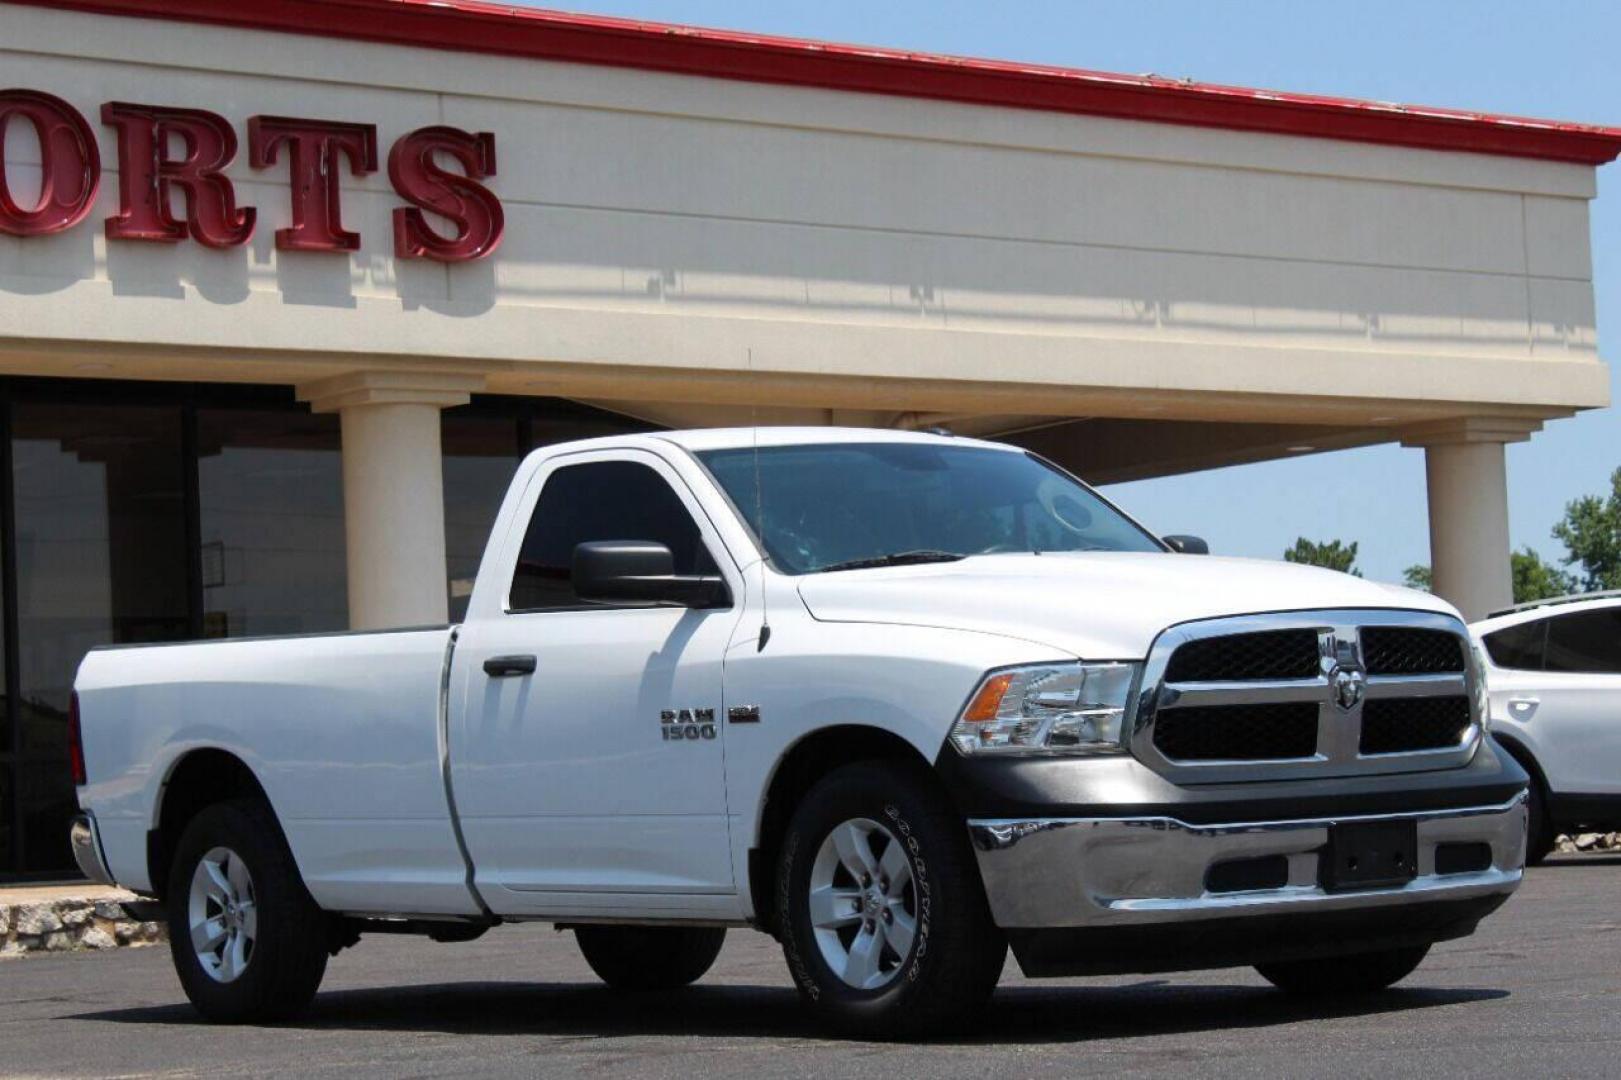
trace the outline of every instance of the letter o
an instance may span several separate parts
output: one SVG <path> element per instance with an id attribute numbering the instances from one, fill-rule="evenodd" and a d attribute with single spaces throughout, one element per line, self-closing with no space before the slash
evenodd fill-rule
<path id="1" fill-rule="evenodd" d="M 66 231 L 84 220 L 95 202 L 101 176 L 99 151 L 94 134 L 83 116 L 68 103 L 52 95 L 36 91 L 11 89 L 0 90 L 0 232 L 18 236 L 44 235 Z M 31 209 L 20 208 L 12 196 L 4 169 L 5 131 L 13 117 L 25 118 L 35 126 L 41 149 L 41 189 L 38 204 Z"/>

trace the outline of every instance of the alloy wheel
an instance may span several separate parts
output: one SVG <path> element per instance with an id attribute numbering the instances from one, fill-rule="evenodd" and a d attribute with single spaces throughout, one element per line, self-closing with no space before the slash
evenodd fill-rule
<path id="1" fill-rule="evenodd" d="M 831 971 L 852 988 L 871 991 L 883 988 L 901 974 L 912 952 L 917 936 L 917 891 L 911 862 L 904 845 L 886 826 L 869 818 L 855 818 L 837 825 L 821 843 L 809 877 L 809 918 L 820 952 Z"/>
<path id="2" fill-rule="evenodd" d="M 225 847 L 216 847 L 209 850 L 198 863 L 193 873 L 188 908 L 191 944 L 201 967 L 215 982 L 230 983 L 241 977 L 251 962 L 257 937 L 257 912 L 253 879 L 246 865 L 236 853 Z"/>

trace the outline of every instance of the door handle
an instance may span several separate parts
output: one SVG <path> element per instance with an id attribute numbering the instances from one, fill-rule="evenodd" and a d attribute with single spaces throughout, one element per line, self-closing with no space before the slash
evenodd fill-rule
<path id="1" fill-rule="evenodd" d="M 483 669 L 490 677 L 504 677 L 533 674 L 536 668 L 536 657 L 532 655 L 507 655 L 488 658 L 483 662 Z"/>
<path id="2" fill-rule="evenodd" d="M 1508 699 L 1507 704 L 1508 717 L 1523 722 L 1533 719 L 1540 703 L 1539 699 L 1535 697 L 1516 697 Z"/>

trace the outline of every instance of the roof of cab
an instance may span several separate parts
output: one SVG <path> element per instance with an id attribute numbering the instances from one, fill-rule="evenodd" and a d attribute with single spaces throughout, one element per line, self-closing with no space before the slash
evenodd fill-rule
<path id="1" fill-rule="evenodd" d="M 797 445 L 849 443 L 930 443 L 971 446 L 1010 452 L 1022 452 L 1005 444 L 943 434 L 902 430 L 841 427 L 782 427 L 762 426 L 657 432 L 652 435 L 693 452 L 728 449 L 764 448 Z"/>

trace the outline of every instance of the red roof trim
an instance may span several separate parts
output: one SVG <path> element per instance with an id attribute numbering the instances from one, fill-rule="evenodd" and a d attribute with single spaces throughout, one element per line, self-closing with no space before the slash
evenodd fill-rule
<path id="1" fill-rule="evenodd" d="M 469 0 L 253 0 L 252 4 L 207 0 L 3 0 L 7 2 L 109 14 L 168 19 L 413 46 L 642 69 L 710 77 L 1412 147 L 1511 156 L 1599 165 L 1621 156 L 1621 129 L 1570 123 L 1266 91 L 1045 66 L 914 53 L 497 5 Z"/>

